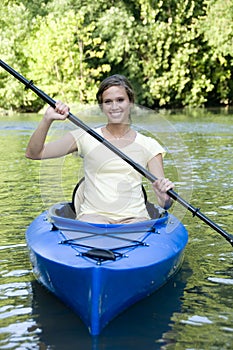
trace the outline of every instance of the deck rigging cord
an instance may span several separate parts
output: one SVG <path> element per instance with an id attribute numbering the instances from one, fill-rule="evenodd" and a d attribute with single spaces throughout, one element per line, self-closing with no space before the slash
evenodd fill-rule
<path id="1" fill-rule="evenodd" d="M 65 230 L 56 227 L 55 230 L 53 227 L 52 231 L 56 230 L 60 230 L 59 231 L 63 238 L 59 243 L 63 245 L 69 245 L 78 252 L 78 256 L 86 257 L 92 259 L 96 261 L 98 265 L 104 261 L 111 260 L 115 260 L 118 258 L 126 257 L 126 252 L 120 252 L 120 249 L 124 251 L 129 249 L 133 249 L 139 246 L 143 247 L 147 247 L 149 245 L 145 241 L 150 234 L 159 233 L 153 226 L 152 229 L 145 232 L 141 231 L 141 240 L 132 239 L 124 237 L 121 237 L 122 233 L 121 232 L 112 234 L 108 233 L 95 233 L 91 232 L 87 235 L 73 238 L 67 238 L 63 231 Z M 84 241 L 94 237 L 99 237 L 110 238 L 123 241 L 129 243 L 124 245 L 113 247 L 103 248 L 99 248 L 94 245 L 84 244 L 79 241 Z M 83 233 L 76 230 L 73 230 L 73 232 L 77 232 L 77 234 Z M 84 252 L 81 252 L 78 248 L 84 249 Z M 69 228 L 67 231 L 70 232 Z"/>

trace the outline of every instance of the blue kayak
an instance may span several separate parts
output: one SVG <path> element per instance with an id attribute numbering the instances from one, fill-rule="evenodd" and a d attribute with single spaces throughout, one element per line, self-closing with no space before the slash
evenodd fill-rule
<path id="1" fill-rule="evenodd" d="M 74 219 L 70 203 L 60 203 L 53 206 L 47 211 L 38 216 L 31 224 L 26 233 L 26 238 L 34 273 L 37 279 L 41 283 L 80 316 L 88 328 L 91 335 L 98 335 L 105 326 L 116 316 L 131 305 L 154 292 L 171 278 L 178 270 L 183 260 L 184 250 L 188 240 L 188 232 L 178 219 L 165 211 L 159 213 L 159 217 L 151 220 L 129 224 L 97 224 L 82 222 Z"/>

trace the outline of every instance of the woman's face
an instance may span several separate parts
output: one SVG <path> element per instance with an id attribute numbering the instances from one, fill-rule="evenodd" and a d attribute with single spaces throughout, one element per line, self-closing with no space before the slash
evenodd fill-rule
<path id="1" fill-rule="evenodd" d="M 104 112 L 108 119 L 108 123 L 118 124 L 123 123 L 128 124 L 130 120 L 130 112 L 131 104 L 125 88 L 121 86 L 112 86 L 103 92 L 102 99 L 103 100 L 102 107 L 103 112 Z"/>

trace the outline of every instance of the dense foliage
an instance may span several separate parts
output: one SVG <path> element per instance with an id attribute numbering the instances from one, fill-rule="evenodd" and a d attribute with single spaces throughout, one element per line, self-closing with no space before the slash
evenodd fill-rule
<path id="1" fill-rule="evenodd" d="M 97 87 L 100 81 L 110 74 L 118 73 L 125 74 L 132 82 L 136 90 L 138 103 L 151 107 L 174 107 L 220 105 L 231 105 L 233 101 L 233 0 L 93 0 L 33 0 L 4 0 L 0 10 L 1 58 L 51 96 L 73 103 L 90 103 L 94 101 Z M 1 69 L 0 74 L 0 108 L 24 111 L 35 111 L 41 108 L 43 104 L 32 92 L 26 92 L 13 77 Z"/>

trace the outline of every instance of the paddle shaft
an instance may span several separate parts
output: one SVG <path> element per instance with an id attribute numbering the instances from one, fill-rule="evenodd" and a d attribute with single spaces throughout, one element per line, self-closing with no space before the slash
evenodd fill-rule
<path id="1" fill-rule="evenodd" d="M 78 118 L 69 112 L 68 118 L 72 122 L 77 126 L 81 128 L 108 148 L 130 165 L 137 171 L 146 178 L 153 183 L 157 178 L 143 167 L 139 164 L 135 162 L 129 157 L 100 135 L 83 122 Z M 183 206 L 195 216 L 199 218 L 217 232 L 220 233 L 233 247 L 233 235 L 228 233 L 202 213 L 199 209 L 194 207 L 177 194 L 174 190 L 171 189 L 166 192 L 172 199 L 178 202 Z M 48 104 L 52 107 L 55 108 L 56 101 L 54 100 L 34 85 L 32 80 L 28 80 L 4 62 L 5 61 L 0 60 L 0 65 L 3 68 L 17 79 L 26 86 L 27 89 L 31 89 L 38 96 Z"/>

